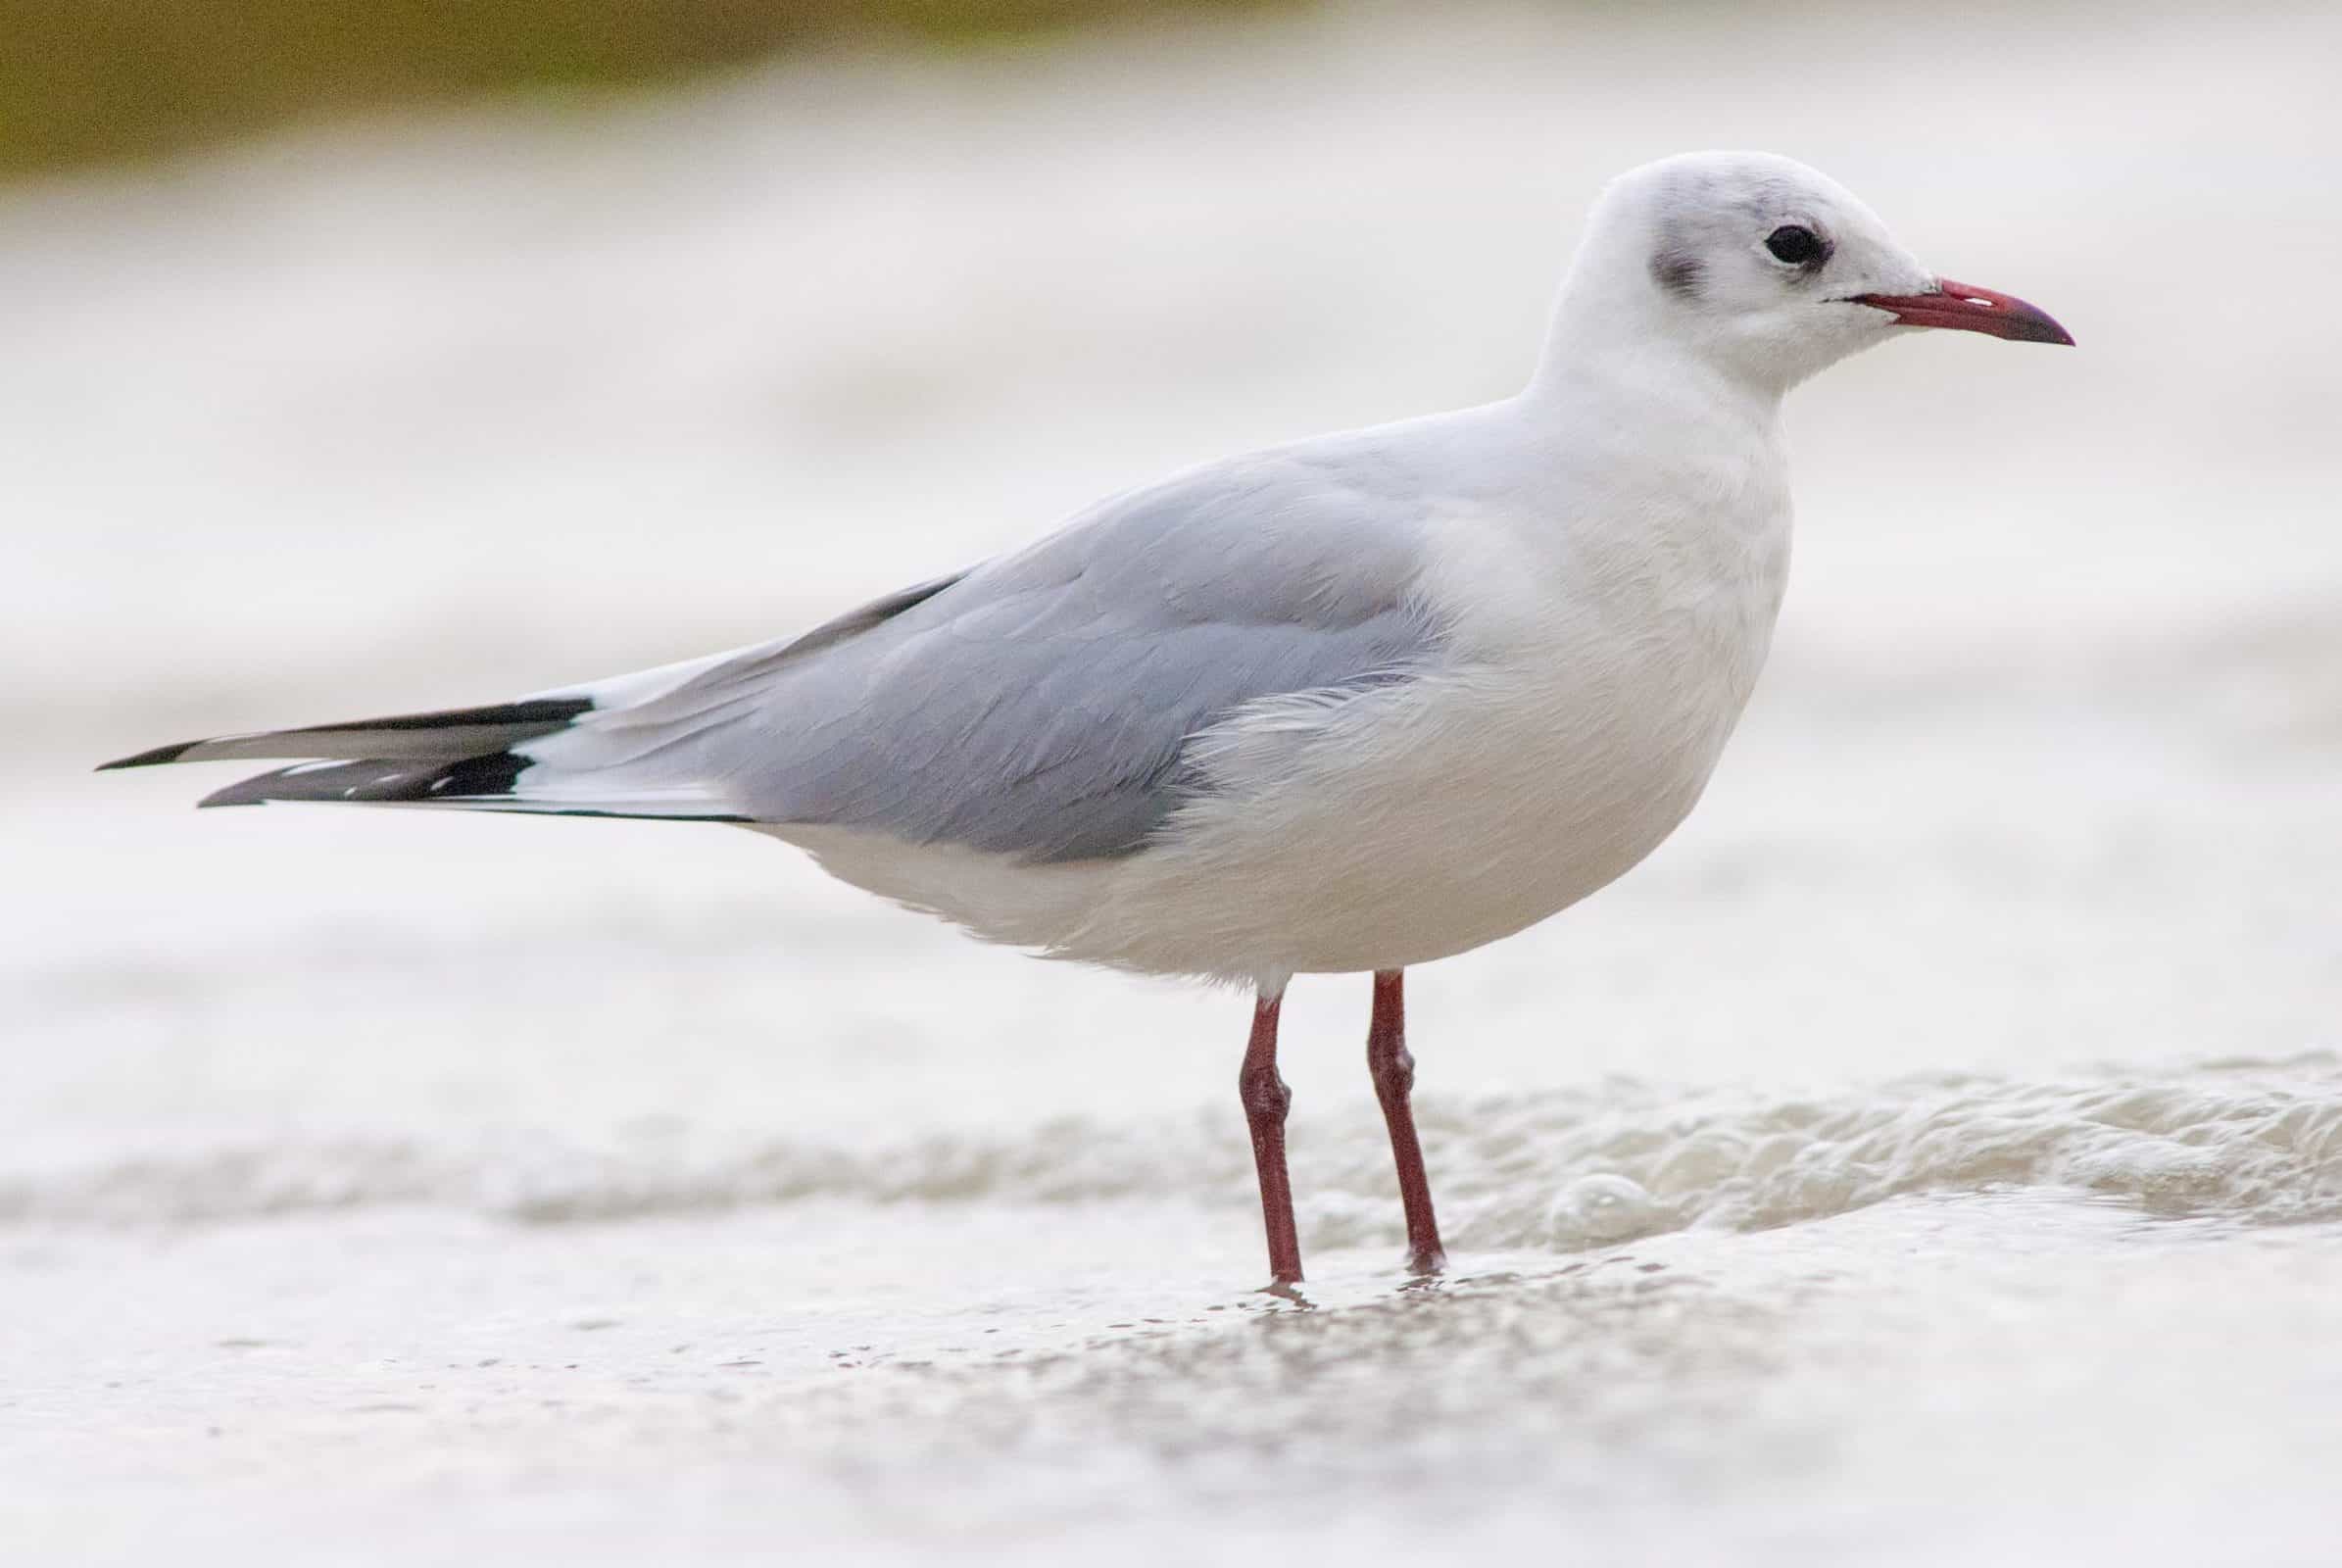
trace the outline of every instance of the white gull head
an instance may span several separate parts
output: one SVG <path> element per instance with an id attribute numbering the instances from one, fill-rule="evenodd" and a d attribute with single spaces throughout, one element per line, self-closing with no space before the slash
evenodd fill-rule
<path id="1" fill-rule="evenodd" d="M 1775 394 L 1905 327 L 1950 327 L 2025 341 L 2073 342 L 2047 315 L 2012 297 L 1941 278 L 1901 246 L 1868 206 L 1827 175 L 1787 158 L 1756 152 L 1700 152 L 1673 157 L 1630 171 L 1609 183 L 1593 210 L 1587 234 L 1564 285 L 1547 360 L 1686 358 L 1741 382 Z"/>

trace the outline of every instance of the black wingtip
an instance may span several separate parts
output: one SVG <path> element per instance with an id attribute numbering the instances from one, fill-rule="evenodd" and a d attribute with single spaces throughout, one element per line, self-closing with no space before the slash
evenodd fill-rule
<path id="1" fill-rule="evenodd" d="M 497 753 L 450 761 L 390 760 L 305 762 L 260 774 L 230 783 L 200 800 L 199 808 L 250 806 L 281 801 L 356 804 L 461 804 L 473 807 L 512 795 L 514 781 L 533 760 L 511 753 Z"/>
<path id="2" fill-rule="evenodd" d="M 267 791 L 268 786 L 283 777 L 283 770 L 275 770 L 268 773 L 239 780 L 207 794 L 196 803 L 197 809 L 262 805 L 270 798 Z"/>
<path id="3" fill-rule="evenodd" d="M 104 771 L 163 764 L 176 761 L 202 742 L 192 741 L 168 745 L 99 764 L 93 771 Z"/>

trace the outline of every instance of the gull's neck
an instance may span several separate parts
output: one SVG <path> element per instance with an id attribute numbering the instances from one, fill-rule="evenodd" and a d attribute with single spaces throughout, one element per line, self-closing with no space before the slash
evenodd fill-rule
<path id="1" fill-rule="evenodd" d="M 1672 537 L 1698 556 L 1720 548 L 1720 568 L 1737 572 L 1742 553 L 1752 549 L 1767 559 L 1761 575 L 1776 578 L 1789 528 L 1788 473 L 1781 420 L 1784 384 L 1754 378 L 1652 318 L 1647 289 L 1610 288 L 1580 271 L 1566 284 L 1537 370 L 1528 386 L 1507 405 L 1507 423 L 1548 484 L 1572 498 L 1567 526 L 1582 543 L 1614 532 L 1637 552 L 1656 536 Z"/>
<path id="2" fill-rule="evenodd" d="M 1667 424 L 1738 426 L 1769 433 L 1776 425 L 1788 381 L 1749 370 L 1745 364 L 1685 336 L 1675 323 L 1662 319 L 1644 279 L 1619 276 L 1614 270 L 1588 266 L 1582 260 L 1565 280 L 1536 371 L 1520 399 L 1554 414 L 1602 421 L 1648 418 Z"/>
<path id="3" fill-rule="evenodd" d="M 1664 342 L 1622 343 L 1608 333 L 1555 332 L 1531 383 L 1509 403 L 1509 422 L 1551 476 L 1612 499 L 1611 515 L 1652 526 L 1671 518 L 1670 530 L 1767 531 L 1785 522 L 1787 468 L 1781 419 L 1781 392 L 1744 379 Z"/>

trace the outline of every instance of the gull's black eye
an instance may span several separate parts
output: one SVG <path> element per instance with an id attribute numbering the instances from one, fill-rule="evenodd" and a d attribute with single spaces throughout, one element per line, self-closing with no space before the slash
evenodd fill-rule
<path id="1" fill-rule="evenodd" d="M 1824 259 L 1828 252 L 1827 246 L 1814 231 L 1801 225 L 1784 225 L 1773 231 L 1765 241 L 1767 250 L 1778 260 L 1785 264 L 1804 265 Z"/>

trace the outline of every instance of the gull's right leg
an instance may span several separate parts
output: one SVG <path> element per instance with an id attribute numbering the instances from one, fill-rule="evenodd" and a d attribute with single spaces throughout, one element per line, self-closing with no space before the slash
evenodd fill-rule
<path id="1" fill-rule="evenodd" d="M 1387 1120 L 1408 1235 L 1410 1271 L 1419 1276 L 1438 1275 L 1444 1268 L 1444 1256 L 1411 1108 L 1415 1062 L 1405 1044 L 1402 970 L 1376 971 L 1367 1052 L 1370 1074 Z"/>
<path id="2" fill-rule="evenodd" d="M 1302 1277 L 1285 1145 L 1285 1123 L 1291 1096 L 1276 1065 L 1277 1034 L 1283 988 L 1259 994 L 1239 1083 L 1256 1161 L 1272 1278 L 1272 1288 L 1295 1285 Z"/>

